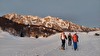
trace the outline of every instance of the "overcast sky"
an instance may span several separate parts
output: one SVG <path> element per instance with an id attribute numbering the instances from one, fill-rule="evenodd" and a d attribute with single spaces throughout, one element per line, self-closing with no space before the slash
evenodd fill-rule
<path id="1" fill-rule="evenodd" d="M 100 25 L 100 0 L 0 0 L 0 16 L 4 15 L 2 14 L 13 13 L 28 15 L 31 15 L 43 17 L 50 15 L 51 16 L 59 17 L 65 20 L 69 20 L 73 22 L 78 24 L 87 26 L 92 27 L 99 27 Z"/>

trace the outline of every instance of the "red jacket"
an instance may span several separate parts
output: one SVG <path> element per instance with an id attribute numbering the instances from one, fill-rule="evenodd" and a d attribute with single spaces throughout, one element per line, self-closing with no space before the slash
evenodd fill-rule
<path id="1" fill-rule="evenodd" d="M 78 42 L 78 36 L 74 34 L 73 37 L 73 42 Z"/>

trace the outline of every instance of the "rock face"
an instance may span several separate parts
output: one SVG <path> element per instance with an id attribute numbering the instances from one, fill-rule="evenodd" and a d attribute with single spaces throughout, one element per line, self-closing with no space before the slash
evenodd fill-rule
<path id="1" fill-rule="evenodd" d="M 2 29 L 11 33 L 15 35 L 21 36 L 19 35 L 29 36 L 33 36 L 33 37 L 38 35 L 39 36 L 48 36 L 57 32 L 66 31 L 77 31 L 86 32 L 100 30 L 99 28 L 90 28 L 78 25 L 73 23 L 69 21 L 65 21 L 57 17 L 53 17 L 49 16 L 42 18 L 37 16 L 25 15 L 20 15 L 13 13 L 11 14 L 7 14 L 1 17 L 0 20 L 0 25 L 1 29 Z"/>
<path id="2" fill-rule="evenodd" d="M 38 25 L 31 25 L 19 24 L 15 22 L 13 22 L 13 21 L 6 18 L 0 17 L 0 26 L 3 31 L 7 31 L 8 32 L 11 34 L 16 35 L 14 36 L 19 36 L 24 37 L 25 36 L 32 37 L 30 36 L 34 37 L 38 35 L 38 36 L 42 36 L 44 37 L 51 36 L 49 35 L 56 33 L 57 32 L 59 32 L 54 29 L 45 27 L 46 26 Z"/>

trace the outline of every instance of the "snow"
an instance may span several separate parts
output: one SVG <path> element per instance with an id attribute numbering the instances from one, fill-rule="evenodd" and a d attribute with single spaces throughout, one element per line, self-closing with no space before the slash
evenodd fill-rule
<path id="1" fill-rule="evenodd" d="M 91 32 L 87 33 L 81 32 L 83 33 L 79 32 L 78 33 L 79 37 L 78 50 L 76 51 L 74 51 L 72 46 L 70 46 L 66 45 L 66 50 L 60 50 L 61 42 L 60 38 L 58 37 L 60 37 L 60 33 L 58 33 L 54 35 L 50 36 L 47 38 L 37 38 L 39 39 L 24 37 L 25 38 L 21 37 L 13 36 L 6 32 L 0 31 L 0 56 L 100 56 L 100 43 L 99 45 L 100 41 L 100 36 L 94 36 L 95 32 L 96 32 L 100 33 L 100 31 Z M 66 36 L 68 33 L 69 32 L 66 32 Z M 66 43 L 67 45 L 67 40 Z M 74 34 L 73 32 L 72 34 Z"/>

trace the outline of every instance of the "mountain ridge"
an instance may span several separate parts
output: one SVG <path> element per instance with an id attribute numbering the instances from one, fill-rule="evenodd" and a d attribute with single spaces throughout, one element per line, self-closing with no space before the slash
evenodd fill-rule
<path id="1" fill-rule="evenodd" d="M 12 14 L 6 14 L 1 17 L 4 18 L 5 18 L 9 20 L 18 24 L 26 25 L 25 26 L 26 28 L 30 27 L 30 29 L 34 28 L 34 25 L 39 27 L 35 27 L 39 30 L 42 30 L 38 32 L 42 32 L 44 33 L 41 34 L 48 35 L 48 34 L 50 35 L 53 33 L 64 31 L 67 31 L 78 32 L 76 31 L 80 32 L 84 32 L 95 31 L 100 30 L 100 28 L 91 28 L 83 26 L 81 26 L 77 24 L 70 22 L 72 21 L 63 20 L 57 17 L 48 16 L 43 18 L 37 16 L 27 15 L 21 15 L 14 13 L 10 13 Z M 48 28 L 48 31 L 46 32 L 44 32 L 43 31 L 47 30 Z M 35 35 L 39 34 L 37 33 L 36 33 L 35 29 L 34 32 L 35 30 Z M 52 33 L 49 34 L 49 33 L 51 30 Z"/>

